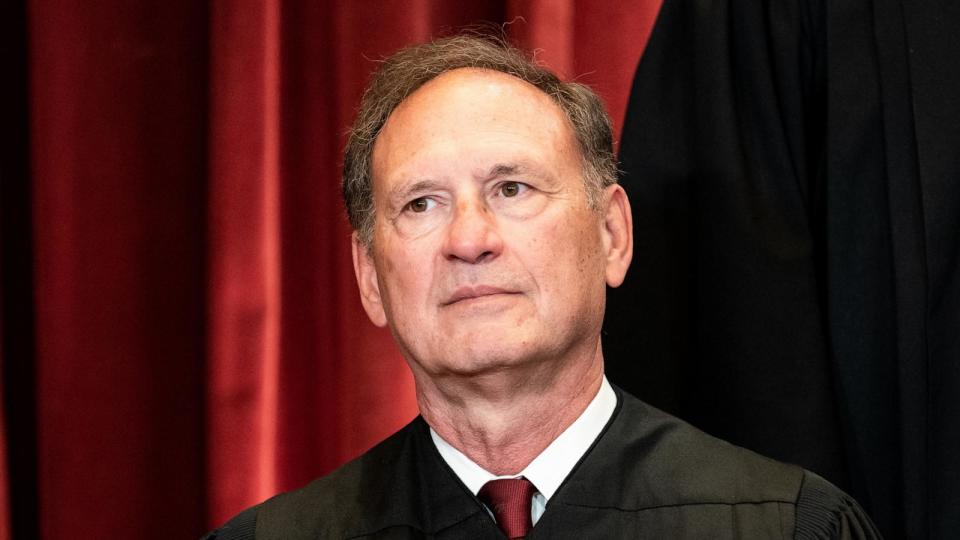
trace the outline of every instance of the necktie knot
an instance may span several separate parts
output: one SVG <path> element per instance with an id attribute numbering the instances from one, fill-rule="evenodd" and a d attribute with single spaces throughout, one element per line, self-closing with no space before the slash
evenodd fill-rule
<path id="1" fill-rule="evenodd" d="M 481 489 L 478 494 L 479 499 L 486 504 L 493 514 L 499 527 L 509 539 L 521 538 L 526 537 L 532 527 L 531 510 L 531 500 L 537 489 L 524 477 L 508 479 L 498 479 L 487 482 Z"/>

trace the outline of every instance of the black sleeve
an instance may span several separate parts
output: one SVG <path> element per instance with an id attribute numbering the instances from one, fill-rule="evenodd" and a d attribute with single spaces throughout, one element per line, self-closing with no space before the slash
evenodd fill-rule
<path id="1" fill-rule="evenodd" d="M 806 470 L 797 503 L 795 539 L 828 539 L 861 540 L 882 539 L 881 535 L 872 521 L 854 499 L 822 478 Z"/>
<path id="2" fill-rule="evenodd" d="M 245 510 L 230 520 L 221 527 L 205 535 L 201 540 L 254 540 L 256 523 L 259 505 Z"/>

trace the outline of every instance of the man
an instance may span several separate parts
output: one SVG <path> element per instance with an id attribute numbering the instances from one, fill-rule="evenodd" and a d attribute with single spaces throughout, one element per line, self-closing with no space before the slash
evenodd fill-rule
<path id="1" fill-rule="evenodd" d="M 607 287 L 621 284 L 632 257 L 631 212 L 625 192 L 616 183 L 610 124 L 598 98 L 583 85 L 565 83 L 502 43 L 461 36 L 403 50 L 386 61 L 367 90 L 345 154 L 344 195 L 353 228 L 353 260 L 363 305 L 374 324 L 389 326 L 414 375 L 421 417 L 361 457 L 300 490 L 275 497 L 238 515 L 210 538 L 872 538 L 878 536 L 856 503 L 825 481 L 797 467 L 777 463 L 708 436 L 612 387 L 604 378 L 600 336 Z"/>

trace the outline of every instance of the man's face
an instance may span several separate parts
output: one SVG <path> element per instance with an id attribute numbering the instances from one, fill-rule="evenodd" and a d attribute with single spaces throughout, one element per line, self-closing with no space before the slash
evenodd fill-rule
<path id="1" fill-rule="evenodd" d="M 588 205 L 578 147 L 564 114 L 550 98 L 531 85 L 504 73 L 462 68 L 434 78 L 404 101 L 390 116 L 376 142 L 373 154 L 375 226 L 371 251 L 354 241 L 355 264 L 365 308 L 376 325 L 388 324 L 413 369 L 432 376 L 481 374 L 520 363 L 561 361 L 580 351 L 591 353 L 598 347 L 607 281 L 618 286 L 629 263 L 629 253 L 611 264 L 608 212 L 595 210 Z M 613 197 L 630 209 L 619 186 L 612 186 L 603 193 L 604 208 Z"/>

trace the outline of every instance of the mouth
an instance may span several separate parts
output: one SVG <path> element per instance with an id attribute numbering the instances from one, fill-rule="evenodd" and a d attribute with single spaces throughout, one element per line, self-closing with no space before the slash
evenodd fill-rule
<path id="1" fill-rule="evenodd" d="M 461 303 L 503 295 L 511 295 L 518 294 L 517 292 L 497 287 L 482 285 L 481 286 L 465 287 L 461 287 L 455 290 L 446 300 L 442 302 L 442 306 L 449 306 L 454 304 Z"/>

